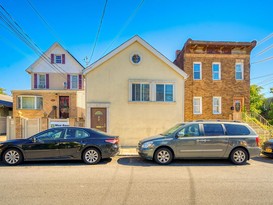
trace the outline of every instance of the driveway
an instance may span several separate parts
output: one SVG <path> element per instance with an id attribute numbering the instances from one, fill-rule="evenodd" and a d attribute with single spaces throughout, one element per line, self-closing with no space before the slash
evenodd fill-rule
<path id="1" fill-rule="evenodd" d="M 173 163 L 167 166 L 161 166 L 149 161 L 136 157 L 120 157 L 104 160 L 99 164 L 94 166 L 86 165 L 82 161 L 34 162 L 28 162 L 16 167 L 7 167 L 0 163 L 0 179 L 1 183 L 0 190 L 1 204 L 66 204 L 113 205 L 118 204 L 123 205 L 127 205 L 180 204 L 273 204 L 272 190 L 273 178 L 273 160 L 265 157 L 261 157 L 250 160 L 248 164 L 243 166 L 236 166 L 232 164 L 227 160 L 177 160 Z"/>

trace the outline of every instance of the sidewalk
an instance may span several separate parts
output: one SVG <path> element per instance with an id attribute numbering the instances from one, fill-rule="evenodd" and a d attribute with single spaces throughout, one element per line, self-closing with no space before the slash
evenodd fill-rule
<path id="1" fill-rule="evenodd" d="M 132 146 L 128 147 L 124 146 L 125 147 L 120 147 L 120 151 L 119 156 L 138 156 L 138 154 L 136 150 L 136 147 L 130 147 Z"/>

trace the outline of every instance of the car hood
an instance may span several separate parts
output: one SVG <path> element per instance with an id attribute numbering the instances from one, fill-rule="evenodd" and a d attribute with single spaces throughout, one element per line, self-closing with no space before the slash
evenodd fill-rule
<path id="1" fill-rule="evenodd" d="M 153 136 L 146 138 L 145 138 L 140 141 L 140 143 L 144 143 L 150 141 L 160 140 L 167 139 L 167 138 L 170 139 L 170 138 L 163 135 L 155 135 L 157 136 Z"/>
<path id="2" fill-rule="evenodd" d="M 263 143 L 268 145 L 270 144 L 271 146 L 273 143 L 273 139 L 271 139 Z"/>

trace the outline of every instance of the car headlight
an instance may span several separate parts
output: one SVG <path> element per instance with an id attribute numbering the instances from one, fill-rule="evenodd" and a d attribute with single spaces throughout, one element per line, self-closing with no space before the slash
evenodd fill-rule
<path id="1" fill-rule="evenodd" d="M 142 148 L 152 148 L 153 146 L 153 142 L 146 142 L 142 144 Z"/>

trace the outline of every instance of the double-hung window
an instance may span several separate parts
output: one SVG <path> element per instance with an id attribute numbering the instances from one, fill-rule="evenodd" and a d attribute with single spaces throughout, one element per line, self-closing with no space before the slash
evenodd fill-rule
<path id="1" fill-rule="evenodd" d="M 212 66 L 212 76 L 213 80 L 221 80 L 221 64 L 219 63 L 213 63 Z"/>
<path id="2" fill-rule="evenodd" d="M 39 110 L 43 108 L 43 98 L 40 96 L 18 96 L 17 101 L 17 108 L 20 109 Z"/>
<path id="3" fill-rule="evenodd" d="M 202 78 L 202 64 L 199 62 L 194 62 L 193 65 L 193 79 L 196 80 L 201 80 Z"/>
<path id="4" fill-rule="evenodd" d="M 42 89 L 45 88 L 46 88 L 46 75 L 42 75 L 44 74 L 40 75 L 39 76 L 38 88 Z"/>
<path id="5" fill-rule="evenodd" d="M 133 83 L 132 86 L 132 101 L 150 101 L 150 84 L 148 83 Z"/>
<path id="6" fill-rule="evenodd" d="M 194 97 L 193 100 L 193 113 L 196 114 L 202 114 L 202 97 Z"/>
<path id="7" fill-rule="evenodd" d="M 213 114 L 221 114 L 221 97 L 213 97 Z"/>
<path id="8" fill-rule="evenodd" d="M 78 89 L 78 75 L 71 75 L 71 89 Z"/>
<path id="9" fill-rule="evenodd" d="M 62 55 L 56 55 L 55 53 L 55 63 L 58 64 L 62 64 Z"/>
<path id="10" fill-rule="evenodd" d="M 171 102 L 173 101 L 173 84 L 156 84 L 156 101 Z"/>
<path id="11" fill-rule="evenodd" d="M 236 63 L 235 68 L 235 79 L 238 80 L 243 80 L 243 63 Z"/>

